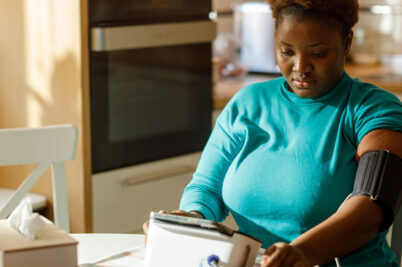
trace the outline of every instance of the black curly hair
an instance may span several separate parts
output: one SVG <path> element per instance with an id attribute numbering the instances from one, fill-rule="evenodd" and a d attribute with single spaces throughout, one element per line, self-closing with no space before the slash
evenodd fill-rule
<path id="1" fill-rule="evenodd" d="M 343 36 L 346 37 L 351 31 L 358 20 L 358 11 L 359 7 L 358 0 L 266 0 L 271 7 L 273 17 L 276 18 L 276 24 L 278 25 L 285 15 L 290 15 L 302 20 L 306 18 L 314 18 L 319 19 L 323 22 L 332 25 L 335 23 L 341 26 Z"/>

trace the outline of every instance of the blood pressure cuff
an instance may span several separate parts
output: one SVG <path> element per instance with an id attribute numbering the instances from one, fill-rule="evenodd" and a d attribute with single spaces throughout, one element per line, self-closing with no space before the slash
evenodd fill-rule
<path id="1" fill-rule="evenodd" d="M 384 221 L 380 231 L 387 229 L 392 223 L 402 204 L 402 160 L 397 156 L 388 151 L 371 151 L 364 154 L 360 159 L 357 170 L 355 179 L 354 188 L 351 196 L 362 195 L 368 196 L 375 201 L 382 207 L 384 214 Z"/>

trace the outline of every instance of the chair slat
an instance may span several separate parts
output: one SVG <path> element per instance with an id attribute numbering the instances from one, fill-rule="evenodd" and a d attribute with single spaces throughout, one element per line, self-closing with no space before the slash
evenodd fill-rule
<path id="1" fill-rule="evenodd" d="M 53 190 L 53 203 L 55 212 L 54 213 L 55 223 L 61 228 L 68 232 L 70 231 L 69 226 L 69 217 L 68 212 L 64 212 L 68 209 L 68 201 L 66 187 L 65 167 L 64 162 L 55 162 L 52 164 Z"/>
<path id="2" fill-rule="evenodd" d="M 35 128 L 26 128 L 6 129 L 0 130 L 0 166 L 26 164 L 30 164 L 47 161 L 62 161 L 74 159 L 76 146 L 77 129 L 72 125 L 58 125 L 56 126 L 47 126 Z"/>
<path id="3" fill-rule="evenodd" d="M 18 188 L 5 205 L 1 211 L 0 209 L 0 219 L 4 219 L 8 217 L 13 210 L 20 202 L 26 194 L 43 174 L 48 168 L 50 166 L 50 162 L 43 162 L 38 165 L 27 177 L 24 181 Z"/>

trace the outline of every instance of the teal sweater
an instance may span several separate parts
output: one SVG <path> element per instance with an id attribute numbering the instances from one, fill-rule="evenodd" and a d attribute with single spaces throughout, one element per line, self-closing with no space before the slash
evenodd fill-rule
<path id="1" fill-rule="evenodd" d="M 179 208 L 188 211 L 200 211 L 208 220 L 223 221 L 229 212 L 232 214 L 241 231 L 261 240 L 265 248 L 276 242 L 290 242 L 306 231 L 323 221 L 336 211 L 347 196 L 352 191 L 356 169 L 355 156 L 359 142 L 369 132 L 379 128 L 402 131 L 402 106 L 400 101 L 393 95 L 372 85 L 352 79 L 345 73 L 337 86 L 321 97 L 313 99 L 301 98 L 288 90 L 286 80 L 282 78 L 251 85 L 239 91 L 226 106 L 218 118 L 192 180 L 185 190 Z M 342 266 L 397 266 L 394 255 L 385 240 L 386 231 L 378 234 L 361 249 L 341 259 Z"/>

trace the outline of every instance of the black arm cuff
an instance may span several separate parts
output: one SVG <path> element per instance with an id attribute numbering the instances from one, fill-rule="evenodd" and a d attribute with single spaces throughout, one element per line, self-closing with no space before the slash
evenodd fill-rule
<path id="1" fill-rule="evenodd" d="M 392 223 L 402 203 L 402 160 L 397 156 L 388 151 L 371 151 L 364 154 L 360 159 L 358 164 L 352 196 L 359 195 L 364 195 L 369 196 L 382 207 L 384 214 L 384 220 L 381 226 L 380 231 L 387 229 Z"/>

